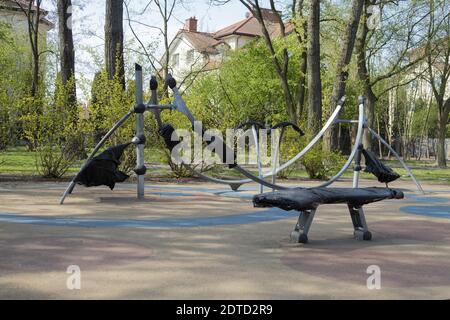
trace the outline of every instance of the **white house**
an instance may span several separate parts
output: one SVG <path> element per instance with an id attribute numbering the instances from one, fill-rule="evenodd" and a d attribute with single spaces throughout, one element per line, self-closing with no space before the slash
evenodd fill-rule
<path id="1" fill-rule="evenodd" d="M 262 36 L 262 31 L 259 22 L 251 13 L 247 13 L 246 18 L 231 25 L 212 33 L 202 32 L 198 30 L 198 22 L 196 18 L 192 17 L 186 20 L 185 26 L 179 31 L 171 43 L 169 48 L 170 62 L 170 69 L 175 78 L 182 79 L 194 71 L 210 71 L 218 68 L 227 50 L 236 50 L 241 48 L 251 41 Z M 280 28 L 275 15 L 271 9 L 262 9 L 263 17 L 267 27 L 272 36 L 278 32 Z M 165 61 L 165 54 L 161 60 Z"/>
<path id="2" fill-rule="evenodd" d="M 31 0 L 0 0 L 0 22 L 10 25 L 12 29 L 16 35 L 20 35 L 26 37 L 28 36 L 28 25 L 27 18 L 23 10 L 28 11 L 29 4 Z M 48 16 L 48 12 L 40 7 L 40 19 L 39 30 L 42 41 L 46 44 L 47 34 L 54 27 L 53 23 L 46 19 L 47 14 Z M 37 7 L 34 5 L 32 5 L 31 10 L 33 14 L 37 12 Z"/>
<path id="3" fill-rule="evenodd" d="M 406 82 L 409 82 L 406 87 L 408 97 L 412 99 L 413 102 L 409 111 L 408 109 L 408 116 L 411 118 L 416 110 L 416 105 L 415 101 L 419 99 L 423 100 L 427 105 L 427 109 L 431 107 L 432 103 L 435 99 L 432 86 L 430 83 L 429 63 L 426 57 L 426 52 L 427 48 L 422 46 L 413 50 L 409 54 L 409 58 L 414 60 L 420 60 L 409 72 L 406 77 Z M 448 75 L 448 69 L 446 69 L 448 56 L 448 42 L 450 39 L 446 38 L 433 43 L 432 54 L 432 64 L 431 69 L 438 87 L 440 83 L 440 80 L 444 73 Z M 417 147 L 425 151 L 420 154 L 430 154 L 430 145 L 432 145 L 433 154 L 436 148 L 437 139 L 432 139 L 430 138 L 420 142 L 423 144 Z M 444 89 L 444 99 L 448 99 L 450 96 L 450 81 L 447 81 L 446 86 Z M 450 139 L 447 139 L 446 145 L 447 155 L 447 159 L 450 159 Z M 392 100 L 396 99 L 395 92 L 393 91 L 394 94 Z M 389 115 L 391 119 L 394 116 Z M 390 126 L 394 126 L 392 122 Z"/>

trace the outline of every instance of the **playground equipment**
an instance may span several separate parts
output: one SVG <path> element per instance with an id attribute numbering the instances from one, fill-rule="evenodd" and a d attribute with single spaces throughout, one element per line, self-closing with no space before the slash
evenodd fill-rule
<path id="1" fill-rule="evenodd" d="M 301 243 L 308 243 L 308 234 L 317 210 L 320 205 L 346 203 L 349 210 L 354 229 L 354 237 L 359 240 L 369 241 L 373 238 L 367 224 L 363 208 L 364 205 L 388 199 L 403 199 L 404 195 L 402 191 L 388 188 L 388 183 L 396 180 L 401 177 L 391 169 L 383 164 L 369 151 L 365 150 L 362 142 L 364 130 L 368 128 L 366 121 L 363 117 L 365 105 L 365 101 L 363 97 L 359 97 L 359 102 L 360 118 L 358 124 L 358 132 L 354 148 L 349 160 L 355 162 L 354 167 L 353 188 L 349 189 L 340 188 L 320 187 L 305 189 L 284 190 L 255 196 L 253 200 L 255 207 L 277 207 L 288 211 L 295 210 L 299 212 L 299 217 L 294 230 L 291 234 L 291 240 Z M 363 154 L 366 160 L 366 171 L 374 174 L 378 178 L 379 182 L 386 183 L 386 188 L 359 188 L 360 174 L 362 170 L 361 162 Z M 419 190 L 423 191 L 419 183 L 417 182 Z M 349 167 L 348 162 L 343 169 Z M 411 172 L 412 177 L 416 181 L 414 177 Z"/>
<path id="2" fill-rule="evenodd" d="M 314 188 L 325 188 L 336 182 L 350 167 L 355 160 L 353 187 L 358 189 L 361 167 L 360 161 L 362 153 L 366 154 L 366 162 L 381 173 L 379 178 L 381 182 L 389 183 L 394 175 L 389 168 L 380 166 L 372 155 L 363 149 L 362 142 L 364 131 L 368 130 L 373 136 L 381 141 L 401 163 L 422 193 L 422 187 L 399 155 L 377 133 L 367 126 L 367 122 L 365 118 L 365 111 L 364 100 L 360 99 L 358 120 L 344 120 L 338 119 L 346 99 L 342 98 L 337 107 L 323 128 L 302 151 L 290 160 L 278 167 L 275 160 L 272 170 L 264 175 L 262 168 L 260 151 L 257 147 L 257 154 L 259 175 L 255 176 L 246 169 L 236 164 L 229 165 L 230 169 L 240 172 L 247 179 L 239 180 L 228 180 L 211 177 L 196 170 L 187 164 L 183 164 L 199 177 L 214 183 L 229 185 L 236 192 L 242 185 L 252 182 L 258 183 L 261 187 L 261 194 L 264 187 L 280 191 L 298 190 L 303 188 L 292 188 L 276 184 L 276 177 L 278 173 L 294 164 L 316 145 L 332 125 L 341 123 L 358 124 L 358 129 L 355 143 L 347 161 L 340 171 L 328 181 Z M 159 105 L 157 95 L 158 84 L 155 77 L 150 80 L 151 98 L 148 104 L 143 103 L 143 78 L 141 66 L 136 65 L 135 71 L 136 93 L 136 105 L 111 129 L 94 149 L 79 173 L 73 179 L 61 198 L 60 204 L 63 204 L 67 196 L 72 193 L 77 184 L 89 185 L 83 182 L 82 178 L 86 171 L 92 169 L 93 164 L 99 164 L 99 160 L 114 161 L 113 174 L 119 175 L 115 182 L 120 182 L 124 176 L 117 170 L 118 158 L 113 160 L 106 158 L 104 153 L 96 157 L 97 153 L 114 133 L 119 128 L 134 115 L 136 116 L 136 135 L 127 146 L 135 145 L 137 154 L 137 164 L 134 171 L 138 177 L 137 188 L 137 199 L 143 199 L 145 195 L 144 182 L 144 177 L 146 170 L 144 159 L 144 151 L 146 140 L 144 132 L 144 113 L 149 112 L 154 114 L 159 127 L 159 131 L 166 143 L 167 148 L 171 150 L 178 144 L 170 139 L 175 129 L 169 124 L 164 124 L 161 118 L 161 112 L 165 110 L 177 111 L 185 115 L 194 128 L 196 119 L 184 102 L 178 89 L 176 81 L 169 75 L 166 85 L 173 91 L 173 103 L 165 105 Z M 288 127 L 293 127 L 299 134 L 303 134 L 299 128 L 293 124 L 286 122 L 274 126 L 274 130 L 281 128 L 282 132 L 276 148 L 277 158 L 285 131 Z M 258 123 L 246 123 L 251 126 L 256 146 L 259 146 L 257 130 Z M 235 154 L 224 142 L 224 148 L 223 163 L 226 163 L 225 158 L 227 154 Z M 101 170 L 106 169 L 101 166 L 97 166 L 97 170 Z M 272 176 L 271 182 L 264 180 Z M 90 185 L 98 185 L 94 182 Z"/>
<path id="3" fill-rule="evenodd" d="M 334 204 L 347 203 L 354 228 L 354 237 L 359 240 L 370 241 L 372 238 L 372 234 L 369 230 L 366 220 L 363 208 L 364 205 L 388 199 L 404 199 L 403 191 L 386 188 L 359 188 L 326 188 L 300 189 L 294 190 L 274 192 L 255 196 L 253 200 L 255 207 L 276 207 L 288 211 L 295 210 L 299 212 L 299 218 L 294 230 L 291 234 L 291 240 L 300 243 L 308 243 L 308 234 L 317 210 L 320 205 L 327 204 Z"/>

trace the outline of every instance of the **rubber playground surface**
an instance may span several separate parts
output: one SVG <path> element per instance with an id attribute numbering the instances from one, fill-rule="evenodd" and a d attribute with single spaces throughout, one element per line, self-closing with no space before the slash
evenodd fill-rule
<path id="1" fill-rule="evenodd" d="M 242 192 L 234 193 L 222 186 L 203 183 L 177 184 L 146 184 L 146 200 L 136 201 L 134 185 L 119 185 L 113 193 L 107 188 L 87 189 L 79 186 L 63 207 L 57 203 L 66 185 L 43 183 L 0 183 L 0 299 L 450 299 L 450 185 L 424 185 L 427 195 L 418 194 L 411 182 L 397 182 L 392 187 L 404 189 L 406 200 L 392 200 L 365 206 L 366 218 L 374 239 L 370 243 L 353 240 L 353 228 L 346 205 L 325 205 L 320 207 L 309 234 L 310 243 L 306 245 L 292 244 L 288 238 L 296 223 L 298 214 L 277 209 L 255 209 L 251 200 L 257 189 L 256 185 L 248 185 Z M 68 290 L 68 266 L 78 266 L 81 271 L 81 290 Z M 368 290 L 367 281 L 370 276 L 367 271 L 370 266 L 379 266 L 381 273 L 381 290 Z M 335 187 L 349 187 L 351 181 L 338 182 Z M 362 186 L 374 186 L 375 182 L 363 181 Z"/>

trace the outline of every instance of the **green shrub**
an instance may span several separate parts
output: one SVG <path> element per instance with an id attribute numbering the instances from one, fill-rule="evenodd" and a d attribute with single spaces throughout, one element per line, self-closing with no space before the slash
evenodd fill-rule
<path id="1" fill-rule="evenodd" d="M 329 179 L 329 176 L 334 173 L 341 168 L 344 162 L 343 157 L 339 153 L 331 152 L 324 151 L 322 145 L 318 144 L 311 150 L 300 160 L 306 171 L 310 179 L 316 179 L 325 180 Z"/>
<path id="2" fill-rule="evenodd" d="M 105 71 L 96 75 L 92 88 L 92 97 L 89 109 L 89 118 L 87 122 L 90 140 L 89 145 L 92 149 L 106 133 L 127 113 L 131 110 L 135 102 L 135 89 L 134 82 L 130 81 L 127 84 L 127 90 L 123 90 L 118 78 L 109 79 Z M 135 121 L 133 115 L 122 127 L 117 130 L 105 147 L 117 145 L 130 142 L 135 134 Z M 128 148 L 124 153 L 120 167 L 121 170 L 130 174 L 136 165 L 136 154 L 134 148 Z"/>
<path id="3" fill-rule="evenodd" d="M 35 148 L 35 162 L 38 173 L 42 176 L 48 178 L 61 178 L 75 162 L 77 158 L 77 154 L 72 151 L 68 142 L 70 135 L 78 135 L 72 124 L 66 123 L 61 116 L 62 112 L 56 113 L 47 110 L 40 114 L 36 113 L 27 115 L 22 117 L 24 125 L 24 133 L 26 138 Z"/>
<path id="4" fill-rule="evenodd" d="M 299 138 L 299 134 L 290 128 L 285 134 L 284 138 L 281 145 L 280 165 L 281 165 L 290 160 L 298 154 L 298 152 L 304 148 L 306 142 L 304 138 Z M 291 166 L 283 170 L 278 173 L 278 178 L 282 179 L 286 179 L 290 177 L 294 171 L 298 169 L 300 164 L 299 163 Z"/>
<path id="5" fill-rule="evenodd" d="M 9 143 L 10 139 L 10 131 L 11 127 L 8 110 L 5 108 L 3 104 L 0 104 L 0 151 L 5 150 L 7 147 Z"/>
<path id="6" fill-rule="evenodd" d="M 39 97 L 35 98 L 31 97 L 23 99 L 22 105 L 27 107 L 25 114 L 21 118 L 24 138 L 28 141 L 29 146 L 35 151 L 35 162 L 38 173 L 42 176 L 48 178 L 61 178 L 76 161 L 81 157 L 80 150 L 84 151 L 84 133 L 83 123 L 80 116 L 81 108 L 76 105 L 66 105 L 69 85 L 65 87 L 57 83 L 54 97 L 50 98 L 45 98 Z"/>
<path id="7" fill-rule="evenodd" d="M 17 120 L 20 115 L 20 109 L 17 103 L 28 93 L 28 85 L 31 80 L 31 74 L 29 66 L 29 52 L 23 43 L 22 45 L 12 30 L 10 26 L 0 22 L 0 68 L 1 72 L 0 81 L 0 150 L 4 150 L 8 146 L 14 144 L 18 139 L 21 130 L 20 125 Z"/>

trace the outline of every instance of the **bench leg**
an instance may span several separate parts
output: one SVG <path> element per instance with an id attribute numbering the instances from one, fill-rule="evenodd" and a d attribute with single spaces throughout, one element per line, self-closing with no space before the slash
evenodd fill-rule
<path id="1" fill-rule="evenodd" d="M 365 217 L 364 211 L 362 206 L 356 207 L 352 205 L 348 205 L 354 228 L 354 235 L 355 239 L 362 241 L 368 241 L 372 240 L 372 235 L 368 228 L 367 223 Z"/>
<path id="2" fill-rule="evenodd" d="M 308 243 L 308 234 L 314 218 L 316 211 L 317 210 L 312 210 L 310 211 L 301 211 L 299 217 L 297 224 L 294 231 L 291 234 L 291 240 L 292 242 L 301 243 L 305 244 Z"/>

